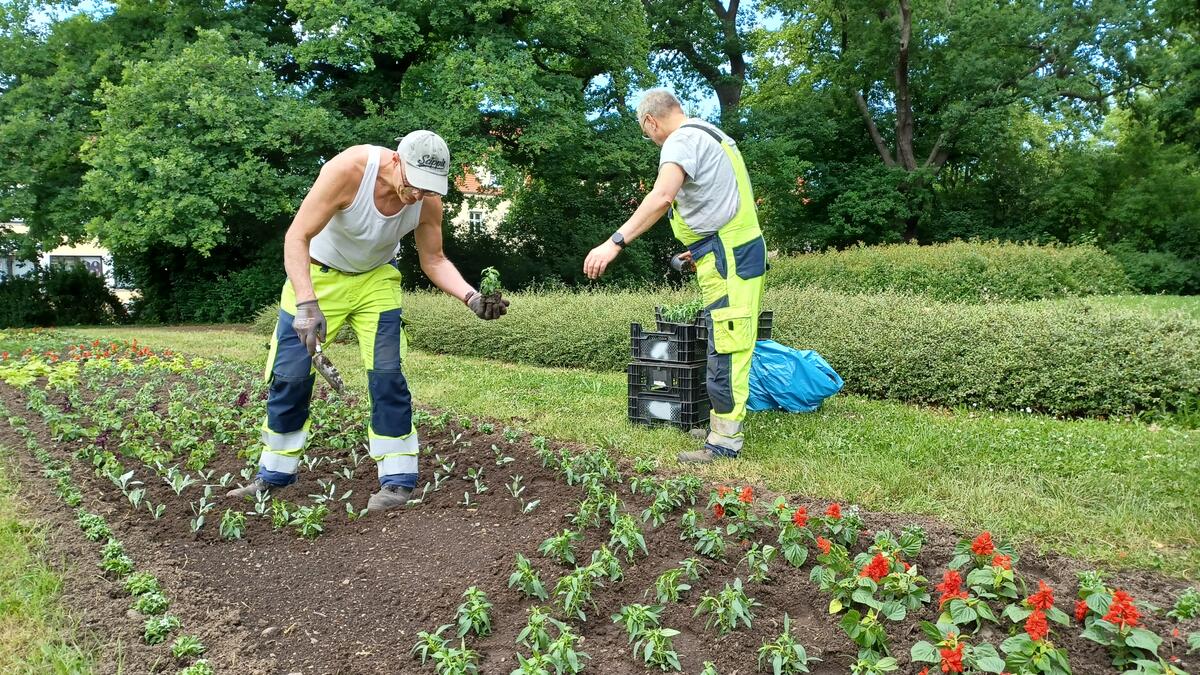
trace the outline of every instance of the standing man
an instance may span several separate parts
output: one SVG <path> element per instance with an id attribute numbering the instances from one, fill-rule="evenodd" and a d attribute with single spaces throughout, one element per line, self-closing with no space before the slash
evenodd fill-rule
<path id="1" fill-rule="evenodd" d="M 284 239 L 284 264 L 288 278 L 282 292 L 278 319 L 264 373 L 270 384 L 258 474 L 249 485 L 230 491 L 227 496 L 239 499 L 293 484 L 309 432 L 309 408 L 315 377 L 311 358 L 328 333 L 335 334 L 347 320 L 357 336 L 368 379 L 372 413 L 368 429 L 370 456 L 376 461 L 381 489 L 369 497 L 368 511 L 381 511 L 406 504 L 417 482 L 419 437 L 412 423 L 411 395 L 401 368 L 408 344 L 402 327 L 400 274 L 392 262 L 401 238 L 413 231 L 422 270 L 439 289 L 461 300 L 482 319 L 493 320 L 506 312 L 507 303 L 485 306 L 481 295 L 469 285 L 443 253 L 441 196 L 447 194 L 450 157 L 445 141 L 434 132 L 421 130 L 403 136 L 396 151 L 372 145 L 350 147 L 326 163 L 302 203 Z"/>
<path id="2" fill-rule="evenodd" d="M 662 148 L 657 180 L 632 216 L 608 240 L 590 251 L 584 263 L 584 272 L 590 279 L 598 278 L 626 245 L 651 228 L 667 212 L 675 237 L 689 249 L 683 258 L 694 264 L 708 316 L 707 388 L 711 403 L 710 429 L 703 449 L 678 455 L 682 463 L 705 463 L 720 457 L 736 458 L 744 445 L 742 428 L 749 391 L 749 375 L 766 265 L 766 247 L 758 223 L 752 187 L 743 159 L 734 141 L 717 128 L 701 120 L 685 116 L 678 100 L 666 90 L 651 90 L 644 95 L 637 110 L 639 124 L 646 137 Z"/>

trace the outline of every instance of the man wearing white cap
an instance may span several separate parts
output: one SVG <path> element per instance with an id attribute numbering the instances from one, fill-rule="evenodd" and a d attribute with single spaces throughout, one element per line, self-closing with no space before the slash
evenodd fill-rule
<path id="1" fill-rule="evenodd" d="M 381 490 L 370 497 L 368 510 L 381 511 L 406 504 L 417 481 L 419 440 L 412 422 L 411 396 L 401 368 L 407 345 L 402 325 L 400 274 L 393 262 L 400 239 L 413 231 L 422 270 L 436 287 L 462 301 L 482 319 L 493 320 L 506 313 L 507 301 L 487 304 L 444 255 L 442 238 L 443 196 L 447 193 L 450 156 L 446 142 L 434 132 L 421 130 L 402 137 L 396 150 L 366 144 L 347 149 L 326 163 L 301 205 L 284 239 L 284 263 L 288 278 L 283 288 L 278 321 L 272 339 L 264 375 L 270 384 L 258 474 L 250 484 L 227 493 L 237 499 L 293 484 L 308 436 L 310 401 L 315 379 L 311 358 L 328 334 L 335 335 L 346 321 L 356 333 L 367 372 L 372 412 L 368 430 L 370 456 L 377 462 Z"/>

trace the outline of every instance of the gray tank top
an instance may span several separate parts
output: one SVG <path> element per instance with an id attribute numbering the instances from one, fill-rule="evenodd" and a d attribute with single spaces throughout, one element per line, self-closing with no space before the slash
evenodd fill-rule
<path id="1" fill-rule="evenodd" d="M 346 208 L 335 213 L 325 228 L 310 241 L 310 256 L 340 271 L 351 273 L 365 273 L 389 262 L 396 254 L 400 239 L 415 229 L 419 223 L 422 201 L 404 207 L 395 215 L 385 216 L 376 208 L 373 192 L 380 165 L 381 147 L 371 146 L 363 176 L 353 202 Z"/>

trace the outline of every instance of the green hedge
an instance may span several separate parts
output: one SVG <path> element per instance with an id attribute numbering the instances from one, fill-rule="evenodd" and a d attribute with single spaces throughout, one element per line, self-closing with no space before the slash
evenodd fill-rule
<path id="1" fill-rule="evenodd" d="M 1200 386 L 1200 323 L 1181 314 L 1159 315 L 1079 300 L 985 305 L 950 304 L 895 294 L 852 296 L 814 289 L 774 288 L 767 291 L 764 307 L 775 311 L 775 338 L 791 347 L 816 349 L 845 377 L 847 390 L 874 397 L 940 405 L 1035 411 L 1063 415 L 1112 415 L 1193 405 Z M 441 295 L 414 292 L 406 297 L 405 313 L 411 344 L 423 350 L 553 366 L 622 370 L 629 360 L 629 322 L 650 323 L 654 304 L 687 299 L 681 292 L 644 292 L 514 295 L 509 315 L 496 322 L 481 322 L 458 302 Z"/>
<path id="2" fill-rule="evenodd" d="M 1088 245 L 1072 246 L 961 241 L 927 246 L 908 245 L 860 246 L 844 250 L 792 256 L 773 261 L 767 284 L 774 286 L 793 286 L 831 290 L 857 294 L 889 291 L 920 295 L 943 301 L 976 303 L 1086 296 L 1128 292 L 1130 287 L 1120 262 L 1099 248 Z"/>

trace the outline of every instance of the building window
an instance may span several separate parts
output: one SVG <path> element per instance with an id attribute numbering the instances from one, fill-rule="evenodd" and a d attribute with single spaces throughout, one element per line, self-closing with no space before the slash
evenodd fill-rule
<path id="1" fill-rule="evenodd" d="M 104 277 L 104 271 L 103 258 L 99 256 L 74 256 L 52 255 L 49 258 L 49 267 L 52 269 L 70 267 L 77 265 L 83 265 L 88 271 L 97 276 Z"/>
<path id="2" fill-rule="evenodd" d="M 474 236 L 479 236 L 483 234 L 484 218 L 485 214 L 483 210 L 476 210 L 474 209 L 469 211 L 468 217 L 469 233 Z"/>

